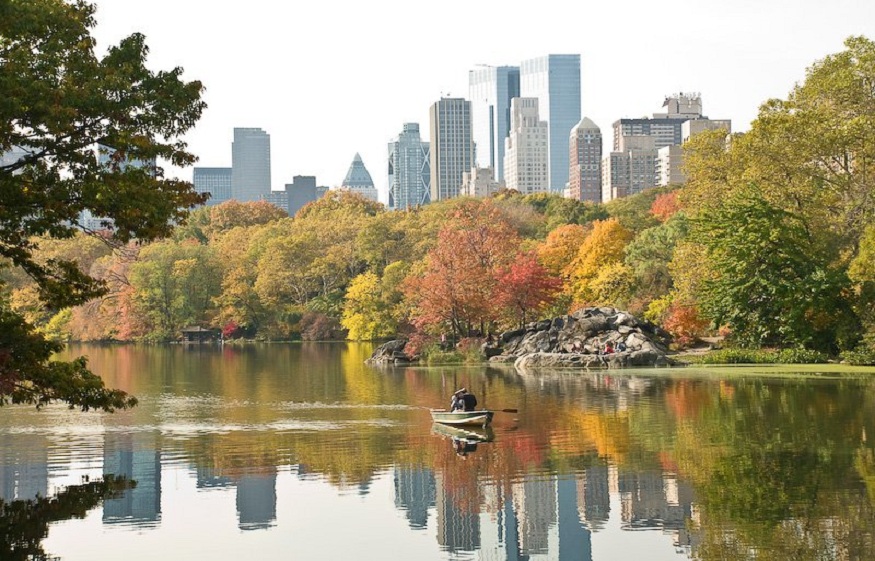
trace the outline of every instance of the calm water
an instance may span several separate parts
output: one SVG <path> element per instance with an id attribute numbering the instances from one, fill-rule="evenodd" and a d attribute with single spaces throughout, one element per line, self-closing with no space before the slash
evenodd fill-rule
<path id="1" fill-rule="evenodd" d="M 875 559 L 875 371 L 740 369 L 672 369 L 521 376 L 511 370 L 423 367 L 381 370 L 364 365 L 370 345 L 303 344 L 219 348 L 73 346 L 70 353 L 89 355 L 92 368 L 111 385 L 133 392 L 142 402 L 135 410 L 109 414 L 71 412 L 58 405 L 44 410 L 10 407 L 0 410 L 0 499 L 6 502 L 7 520 L 0 516 L 0 550 L 30 532 L 32 545 L 66 561 L 184 559 L 224 560 L 261 559 L 571 560 L 648 559 Z M 462 385 L 474 391 L 484 407 L 519 411 L 497 413 L 492 432 L 478 432 L 461 441 L 432 427 L 428 407 L 444 407 L 454 389 Z M 105 500 L 80 498 L 73 508 L 41 511 L 25 521 L 9 519 L 18 499 L 55 495 L 111 473 L 133 478 L 138 485 Z"/>

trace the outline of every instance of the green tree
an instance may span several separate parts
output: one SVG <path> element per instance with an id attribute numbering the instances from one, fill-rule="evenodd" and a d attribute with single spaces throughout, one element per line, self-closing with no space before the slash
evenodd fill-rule
<path id="1" fill-rule="evenodd" d="M 90 31 L 94 24 L 94 7 L 83 0 L 9 0 L 0 4 L 0 151 L 18 150 L 22 157 L 0 167 L 0 256 L 35 280 L 43 303 L 55 310 L 82 303 L 105 292 L 105 287 L 68 260 L 36 261 L 33 256 L 38 236 L 68 238 L 74 235 L 81 211 L 113 220 L 113 239 L 121 243 L 134 239 L 147 240 L 169 234 L 173 224 L 183 221 L 189 209 L 204 200 L 186 181 L 166 178 L 161 167 L 125 165 L 131 161 L 152 162 L 158 157 L 180 167 L 195 161 L 180 137 L 196 123 L 204 107 L 201 83 L 182 81 L 182 68 L 153 72 L 144 64 L 148 51 L 142 34 L 128 36 L 99 59 Z M 0 401 L 42 403 L 57 399 L 85 409 L 93 407 L 108 409 L 133 405 L 134 400 L 121 392 L 106 390 L 99 379 L 87 370 L 84 360 L 62 363 L 48 360 L 59 347 L 46 342 L 32 327 L 4 306 L 0 339 Z M 101 164 L 95 154 L 97 143 L 113 149 L 110 164 Z"/>
<path id="2" fill-rule="evenodd" d="M 214 298 L 219 294 L 221 285 L 221 267 L 212 249 L 192 241 L 177 243 L 169 240 L 151 244 L 141 251 L 138 260 L 132 267 L 129 280 L 133 289 L 133 304 L 148 326 L 148 338 L 155 340 L 171 340 L 181 328 L 209 320 Z"/>
<path id="3" fill-rule="evenodd" d="M 799 217 L 769 204 L 752 188 L 734 193 L 724 204 L 723 208 L 696 222 L 693 234 L 707 248 L 709 260 L 720 275 L 703 283 L 701 299 L 704 313 L 718 325 L 728 325 L 739 343 L 752 346 L 788 344 L 835 352 L 843 337 L 852 337 L 860 326 L 845 294 L 851 285 L 845 270 L 830 265 L 832 255 L 820 245 Z"/>

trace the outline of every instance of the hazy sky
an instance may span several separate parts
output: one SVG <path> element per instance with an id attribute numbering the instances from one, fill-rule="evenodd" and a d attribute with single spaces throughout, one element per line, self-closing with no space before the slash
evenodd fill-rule
<path id="1" fill-rule="evenodd" d="M 145 34 L 151 50 L 149 66 L 154 69 L 185 68 L 185 78 L 203 81 L 208 109 L 187 139 L 201 166 L 230 166 L 233 127 L 261 127 L 271 135 L 273 189 L 280 189 L 296 175 L 315 175 L 319 184 L 332 186 L 340 184 L 356 151 L 360 153 L 380 192 L 386 196 L 387 143 L 399 133 L 404 122 L 419 122 L 423 136 L 428 139 L 428 107 L 443 95 L 468 97 L 468 70 L 478 64 L 515 65 L 521 60 L 551 53 L 581 54 L 582 112 L 599 126 L 609 149 L 612 123 L 619 118 L 648 116 L 660 110 L 664 96 L 677 92 L 700 92 L 707 117 L 732 119 L 734 131 L 747 131 L 763 100 L 785 96 L 815 60 L 843 49 L 844 38 L 859 34 L 875 40 L 875 0 L 644 0 L 610 1 L 538 0 L 530 3 L 488 0 L 400 1 L 278 0 L 96 0 L 98 50 L 137 30 Z M 174 173 L 190 180 L 191 168 Z"/>

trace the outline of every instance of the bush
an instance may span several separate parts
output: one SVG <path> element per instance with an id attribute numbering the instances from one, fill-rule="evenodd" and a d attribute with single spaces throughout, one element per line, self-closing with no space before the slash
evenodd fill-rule
<path id="1" fill-rule="evenodd" d="M 828 362 L 828 356 L 820 352 L 804 349 L 794 348 L 792 349 L 771 350 L 755 349 L 724 349 L 705 354 L 701 360 L 702 364 L 813 364 L 824 363 Z"/>
<path id="2" fill-rule="evenodd" d="M 852 351 L 846 351 L 841 355 L 842 361 L 850 365 L 865 366 L 875 366 L 875 349 L 863 347 L 859 347 Z"/>
<path id="3" fill-rule="evenodd" d="M 778 351 L 775 362 L 783 364 L 820 364 L 828 362 L 828 356 L 821 352 L 806 349 L 795 348 L 791 349 L 783 349 Z"/>

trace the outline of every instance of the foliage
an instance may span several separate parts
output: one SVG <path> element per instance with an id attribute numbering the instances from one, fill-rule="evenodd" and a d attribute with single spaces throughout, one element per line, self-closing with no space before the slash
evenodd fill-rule
<path id="1" fill-rule="evenodd" d="M 507 267 L 497 273 L 496 304 L 504 309 L 507 315 L 515 321 L 518 327 L 522 327 L 529 321 L 538 317 L 538 314 L 550 306 L 553 302 L 562 285 L 561 279 L 550 274 L 538 261 L 536 256 L 532 253 L 527 253 L 519 256 Z"/>
<path id="2" fill-rule="evenodd" d="M 558 276 L 569 277 L 569 265 L 573 262 L 590 230 L 583 226 L 575 224 L 567 224 L 556 228 L 549 233 L 544 241 L 536 249 L 540 263 L 552 274 Z"/>
<path id="3" fill-rule="evenodd" d="M 341 324 L 348 332 L 348 339 L 353 340 L 372 340 L 389 338 L 398 332 L 398 322 L 394 320 L 391 300 L 384 295 L 381 284 L 381 279 L 371 272 L 366 272 L 352 280 L 347 290 Z"/>
<path id="4" fill-rule="evenodd" d="M 849 282 L 843 270 L 832 267 L 829 262 L 832 255 L 817 243 L 806 224 L 800 217 L 771 205 L 753 188 L 737 191 L 724 202 L 724 206 L 695 221 L 694 234 L 708 250 L 709 260 L 720 275 L 703 283 L 701 295 L 704 313 L 717 325 L 728 325 L 737 341 L 744 345 L 761 346 L 785 342 L 829 352 L 835 350 L 843 337 L 857 328 L 855 317 L 845 296 Z"/>
<path id="5" fill-rule="evenodd" d="M 68 363 L 49 359 L 62 348 L 60 344 L 48 341 L 38 333 L 18 315 L 0 306 L 0 329 L 7 346 L 0 350 L 0 404 L 34 404 L 39 407 L 57 400 L 64 401 L 72 408 L 77 407 L 84 411 L 95 408 L 107 411 L 135 406 L 138 400 L 122 391 L 105 389 L 101 379 L 87 370 L 87 359 L 81 357 Z"/>
<path id="6" fill-rule="evenodd" d="M 676 245 L 686 237 L 688 228 L 686 219 L 682 214 L 678 214 L 658 226 L 646 229 L 639 234 L 625 248 L 624 262 L 631 270 L 635 285 L 635 293 L 641 298 L 649 301 L 667 294 L 674 286 L 669 267 L 674 255 Z"/>
<path id="7" fill-rule="evenodd" d="M 300 320 L 300 332 L 302 340 L 317 341 L 325 341 L 340 340 L 345 338 L 345 334 L 338 320 L 323 313 L 309 311 L 303 314 Z"/>
<path id="8" fill-rule="evenodd" d="M 632 232 L 621 225 L 617 219 L 612 218 L 607 220 L 594 222 L 592 230 L 578 250 L 578 255 L 570 267 L 570 275 L 572 283 L 572 288 L 576 303 L 581 305 L 594 302 L 607 295 L 597 292 L 591 284 L 599 275 L 605 267 L 622 262 L 623 251 L 633 236 Z"/>
<path id="9" fill-rule="evenodd" d="M 501 316 L 501 312 L 495 298 L 499 275 L 514 259 L 519 238 L 492 202 L 471 200 L 458 208 L 452 220 L 439 232 L 437 244 L 428 254 L 422 271 L 412 273 L 405 283 L 404 291 L 411 305 L 412 322 L 419 327 L 433 332 L 450 331 L 455 336 L 478 332 L 482 333 Z"/>
<path id="10" fill-rule="evenodd" d="M 106 292 L 106 286 L 84 272 L 74 260 L 53 257 L 40 262 L 35 256 L 41 237 L 68 239 L 76 235 L 79 218 L 84 210 L 105 219 L 115 242 L 123 243 L 133 239 L 146 241 L 170 234 L 174 223 L 183 222 L 190 208 L 206 200 L 186 182 L 165 177 L 162 169 L 150 163 L 161 157 L 176 166 L 190 165 L 195 159 L 180 138 L 197 122 L 205 105 L 201 98 L 202 84 L 182 81 L 182 68 L 153 72 L 146 67 L 147 48 L 143 36 L 135 33 L 109 49 L 103 58 L 96 57 L 90 31 L 94 24 L 94 6 L 80 0 L 16 0 L 0 5 L 0 92 L 0 153 L 16 148 L 23 155 L 16 161 L 0 166 L 0 196 L 3 219 L 0 223 L 0 256 L 32 278 L 43 304 L 54 311 L 83 303 Z M 79 407 L 121 407 L 134 403 L 121 393 L 104 389 L 99 379 L 88 374 L 83 360 L 65 364 L 47 362 L 56 347 L 49 345 L 18 315 L 3 309 L 4 330 L 0 331 L 0 354 L 7 355 L 0 376 L 0 398 L 40 404 L 55 398 Z M 98 142 L 109 163 L 101 162 L 94 150 Z M 18 351 L 23 344 L 29 351 Z"/>
<path id="11" fill-rule="evenodd" d="M 681 304 L 673 301 L 664 313 L 664 317 L 662 321 L 663 328 L 669 332 L 680 346 L 687 346 L 693 343 L 705 330 L 708 324 L 707 320 L 701 317 L 699 310 L 694 306 Z"/>
<path id="12" fill-rule="evenodd" d="M 734 348 L 730 349 L 722 349 L 710 352 L 702 357 L 702 364 L 808 364 L 825 363 L 829 360 L 826 354 L 810 350 L 798 348 L 793 348 L 777 350 L 745 349 Z"/>
<path id="13" fill-rule="evenodd" d="M 637 194 L 612 200 L 604 205 L 609 217 L 616 220 L 625 228 L 634 233 L 659 225 L 660 221 L 650 212 L 657 197 L 671 191 L 669 187 L 659 187 L 649 189 Z"/>
<path id="14" fill-rule="evenodd" d="M 656 197 L 653 202 L 650 209 L 650 213 L 660 221 L 664 223 L 677 214 L 681 208 L 678 199 L 678 190 L 661 194 Z"/>
<path id="15" fill-rule="evenodd" d="M 212 310 L 212 301 L 219 294 L 221 286 L 221 266 L 211 248 L 191 241 L 180 243 L 165 241 L 147 246 L 140 252 L 139 259 L 133 266 L 130 273 L 130 283 L 133 290 L 132 301 L 134 312 L 142 318 L 149 338 L 153 340 L 168 340 L 174 338 L 179 330 L 187 326 L 209 323 L 208 313 Z"/>

